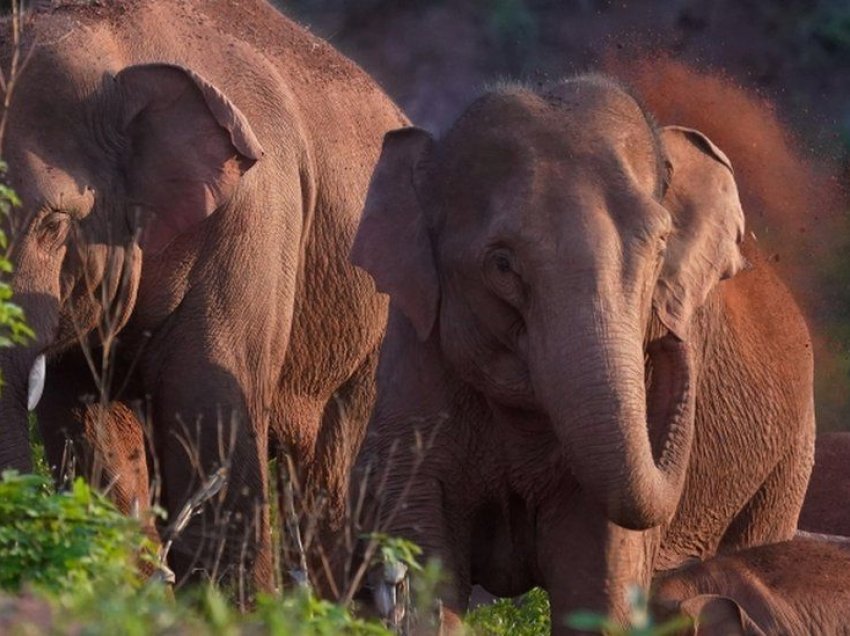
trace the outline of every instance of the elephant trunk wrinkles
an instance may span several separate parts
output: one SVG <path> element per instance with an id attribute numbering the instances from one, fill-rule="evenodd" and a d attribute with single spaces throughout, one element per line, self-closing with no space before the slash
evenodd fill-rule
<path id="1" fill-rule="evenodd" d="M 670 334 L 651 343 L 647 352 L 651 361 L 652 375 L 648 402 L 642 341 L 638 335 L 630 338 L 598 321 L 591 333 L 579 337 L 580 329 L 564 329 L 573 342 L 584 343 L 580 352 L 571 352 L 563 346 L 541 341 L 532 357 L 543 361 L 537 370 L 535 386 L 540 387 L 541 402 L 548 411 L 558 436 L 565 445 L 571 467 L 582 488 L 601 505 L 612 522 L 629 529 L 643 530 L 669 522 L 677 507 L 684 483 L 694 432 L 693 393 L 686 345 Z M 660 456 L 655 462 L 649 431 L 662 434 L 655 439 Z M 567 368 L 577 369 L 566 384 L 559 382 Z"/>

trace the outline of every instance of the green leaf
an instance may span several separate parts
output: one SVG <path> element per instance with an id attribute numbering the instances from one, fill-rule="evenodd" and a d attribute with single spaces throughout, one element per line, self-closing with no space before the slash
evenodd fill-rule
<path id="1" fill-rule="evenodd" d="M 616 626 L 607 618 L 603 615 L 587 611 L 578 611 L 569 615 L 566 621 L 566 625 L 574 629 L 589 631 L 596 631 L 601 632 L 605 630 Z"/>

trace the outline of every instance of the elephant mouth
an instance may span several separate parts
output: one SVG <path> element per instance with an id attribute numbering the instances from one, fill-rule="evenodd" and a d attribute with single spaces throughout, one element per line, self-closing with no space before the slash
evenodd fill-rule
<path id="1" fill-rule="evenodd" d="M 647 423 L 651 446 L 656 464 L 661 469 L 666 468 L 670 457 L 677 456 L 673 444 L 682 443 L 683 436 L 676 434 L 679 428 L 687 424 L 687 418 L 693 417 L 692 372 L 687 353 L 687 345 L 670 332 L 649 342 L 646 348 L 646 383 Z"/>

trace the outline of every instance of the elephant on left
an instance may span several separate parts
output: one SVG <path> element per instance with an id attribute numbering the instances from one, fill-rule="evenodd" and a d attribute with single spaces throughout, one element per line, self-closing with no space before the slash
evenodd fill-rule
<path id="1" fill-rule="evenodd" d="M 343 522 L 349 467 L 358 449 L 373 399 L 376 358 L 386 321 L 386 300 L 377 294 L 370 279 L 346 261 L 384 133 L 407 122 L 395 105 L 358 67 L 261 0 L 141 0 L 83 3 L 67 0 L 28 17 L 23 47 L 32 53 L 15 91 L 2 150 L 11 184 L 24 202 L 7 221 L 13 240 L 13 291 L 37 337 L 29 346 L 3 351 L 0 363 L 5 383 L 0 400 L 0 469 L 31 470 L 26 410 L 35 408 L 50 464 L 59 465 L 69 435 L 99 471 L 125 512 L 146 504 L 155 465 L 163 504 L 171 518 L 182 509 L 207 475 L 226 467 L 227 484 L 179 536 L 171 551 L 171 565 L 180 579 L 201 573 L 261 589 L 273 584 L 268 497 L 268 457 L 292 457 L 306 497 L 325 503 L 312 522 L 318 542 L 332 539 Z M 332 593 L 335 560 L 326 553 L 319 586 Z M 4 23 L 0 59 L 6 69 L 14 46 Z M 141 424 L 149 425 L 151 443 L 146 443 Z"/>

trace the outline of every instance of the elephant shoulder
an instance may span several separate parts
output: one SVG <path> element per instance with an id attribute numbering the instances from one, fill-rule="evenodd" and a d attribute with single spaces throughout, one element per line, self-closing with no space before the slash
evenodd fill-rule
<path id="1" fill-rule="evenodd" d="M 781 278 L 776 266 L 778 256 L 767 256 L 759 249 L 754 238 L 748 235 L 740 248 L 748 264 L 746 269 L 731 279 L 721 283 L 722 312 L 730 327 L 762 343 L 774 342 L 789 346 L 794 346 L 811 353 L 811 337 L 803 314 L 789 287 Z"/>

